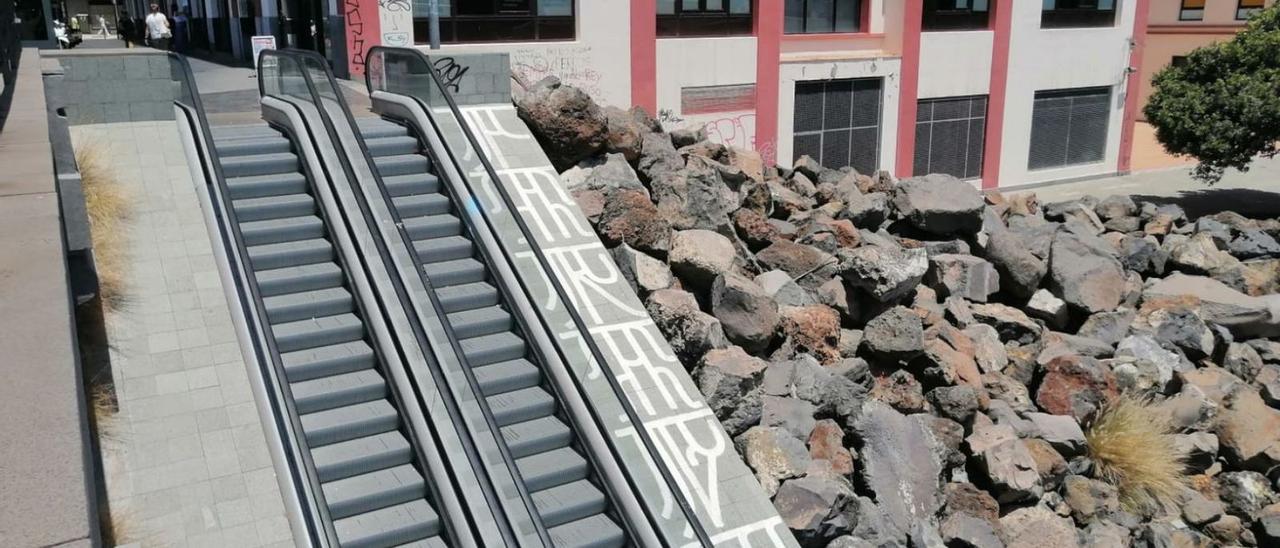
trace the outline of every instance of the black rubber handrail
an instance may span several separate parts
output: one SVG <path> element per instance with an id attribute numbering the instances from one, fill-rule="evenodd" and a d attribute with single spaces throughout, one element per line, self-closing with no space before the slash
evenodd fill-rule
<path id="1" fill-rule="evenodd" d="M 318 112 L 331 143 L 340 149 L 342 141 L 307 67 L 308 59 L 329 78 L 328 82 L 335 95 L 334 101 L 339 105 L 368 165 L 369 170 L 381 189 L 382 183 L 343 96 L 328 68 L 327 61 L 314 52 L 299 50 L 262 50 L 259 59 L 259 85 L 261 94 L 266 97 L 263 70 L 266 57 L 277 57 L 290 60 L 298 66 L 300 75 Z M 449 389 L 450 385 L 439 364 L 427 349 L 431 348 L 422 325 L 415 316 L 406 312 L 413 310 L 408 292 L 398 276 L 389 276 L 398 300 L 405 311 L 417 342 L 434 380 L 448 392 L 441 397 L 452 422 L 465 429 L 465 421 Z M 335 150 L 340 166 L 350 185 L 363 218 L 371 230 L 377 230 L 378 223 L 362 191 L 349 158 L 344 150 Z M 501 504 L 486 470 L 481 470 L 476 474 L 487 503 L 497 516 Z M 531 499 L 523 488 L 523 483 L 517 480 L 517 486 L 545 543 L 549 546 L 549 540 Z M 473 441 L 460 433 L 459 438 L 471 462 L 484 463 Z M 390 252 L 382 238 L 374 236 L 373 240 L 381 260 L 388 265 L 394 264 Z M 507 520 L 497 519 L 499 531 L 508 545 L 516 546 L 515 536 Z M 468 381 L 475 381 L 450 330 L 449 337 L 468 375 Z M 423 408 L 427 408 L 421 389 L 410 374 L 413 390 Z M 480 405 L 494 433 L 499 433 L 486 405 Z M 498 446 L 504 449 L 503 455 L 514 474 L 519 474 L 500 439 Z M 456 477 L 446 468 L 457 493 L 463 493 Z M 483 537 L 473 520 L 468 520 L 478 539 Z M 397 221 L 398 232 L 408 243 L 406 230 Z M 437 307 L 437 313 L 443 312 L 428 285 L 428 291 Z M 437 441 L 438 452 L 442 455 L 447 454 Z M 447 319 L 441 314 L 442 323 L 449 329 Z"/>
<path id="2" fill-rule="evenodd" d="M 266 313 L 266 308 L 255 278 L 248 280 L 244 279 L 238 266 L 251 269 L 251 261 L 239 229 L 239 223 L 228 192 L 226 179 L 193 73 L 185 56 L 170 52 L 167 57 L 178 67 L 179 76 L 184 80 L 191 104 L 184 104 L 180 98 L 173 101 L 190 115 L 194 115 L 201 134 L 194 144 L 204 173 L 213 175 L 213 180 L 207 182 L 219 199 L 210 201 L 223 245 L 235 262 L 230 268 L 238 299 L 250 326 L 250 343 L 264 379 L 274 379 L 266 389 L 269 395 L 268 402 L 278 431 L 287 437 L 285 455 L 290 475 L 300 504 L 307 505 L 302 519 L 310 539 L 324 539 L 328 545 L 337 546 L 337 536 L 325 505 L 317 503 L 323 492 L 308 449 L 299 444 L 303 429 L 292 398 L 286 397 L 280 382 L 286 378 L 282 361 Z M 310 485 L 310 495 L 303 485 Z M 219 204 L 227 206 L 219 211 Z"/>
<path id="3" fill-rule="evenodd" d="M 666 466 L 652 438 L 617 380 L 608 369 L 608 362 L 562 284 L 558 280 L 545 252 L 533 234 L 495 170 L 428 56 L 418 49 L 374 46 L 366 53 L 366 59 L 372 59 L 382 50 L 418 56 L 430 75 L 436 89 L 444 99 L 502 201 L 516 223 L 552 287 L 563 304 L 590 353 L 626 413 L 645 449 L 681 510 L 694 534 L 702 545 L 709 548 L 714 544 L 689 502 L 684 496 L 671 472 Z M 534 307 L 549 333 L 555 332 L 540 308 Z M 531 300 L 533 294 L 521 276 L 515 276 Z M 498 242 L 514 269 L 514 258 L 499 239 Z M 366 70 L 366 86 L 371 94 L 374 90 L 370 78 L 370 71 Z M 493 224 L 484 208 L 477 208 L 492 228 Z M 455 163 L 466 180 L 465 172 L 454 156 Z M 433 116 L 430 108 L 423 103 L 424 110 L 428 116 Z M 614 442 L 613 436 L 605 436 L 612 446 Z M 634 488 L 634 478 L 627 474 Z M 471 189 L 470 180 L 464 182 Z M 421 98 L 411 97 L 421 103 Z M 649 513 L 648 505 L 642 505 Z M 595 407 L 587 406 L 594 412 Z"/>

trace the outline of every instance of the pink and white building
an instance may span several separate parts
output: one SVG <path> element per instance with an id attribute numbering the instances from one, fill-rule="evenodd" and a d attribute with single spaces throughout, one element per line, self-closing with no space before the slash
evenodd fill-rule
<path id="1" fill-rule="evenodd" d="M 510 53 L 513 70 L 530 82 L 551 74 L 588 91 L 601 103 L 643 106 L 670 127 L 703 125 L 713 139 L 758 150 L 784 166 L 806 153 L 832 167 L 851 165 L 863 172 L 884 169 L 900 177 L 925 172 L 949 172 L 989 189 L 1105 175 L 1129 170 L 1149 0 L 441 0 L 444 53 L 490 51 Z M 412 28 L 409 41 L 426 42 L 425 0 L 418 0 L 396 28 Z"/>

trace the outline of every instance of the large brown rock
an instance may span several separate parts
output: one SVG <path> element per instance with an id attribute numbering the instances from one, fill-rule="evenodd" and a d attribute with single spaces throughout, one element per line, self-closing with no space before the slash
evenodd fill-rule
<path id="1" fill-rule="evenodd" d="M 710 292 L 711 312 L 723 324 L 725 333 L 729 340 L 741 346 L 749 352 L 759 352 L 767 349 L 773 340 L 780 321 L 776 303 L 757 285 L 749 278 L 730 272 L 722 274 L 715 279 Z"/>
<path id="2" fill-rule="evenodd" d="M 906 249 L 894 247 L 869 245 L 853 249 L 842 248 L 836 253 L 839 260 L 838 270 L 848 284 L 865 290 L 880 302 L 889 303 L 896 301 L 911 293 L 920 282 L 928 269 L 927 252 L 923 249 Z"/>
<path id="3" fill-rule="evenodd" d="M 1244 469 L 1267 473 L 1280 462 L 1280 411 L 1267 406 L 1258 392 L 1250 387 L 1240 387 L 1225 398 L 1223 408 L 1220 413 L 1216 431 L 1222 452 L 1232 464 Z"/>
<path id="4" fill-rule="evenodd" d="M 865 404 L 856 425 L 857 435 L 864 441 L 861 450 L 862 463 L 861 476 L 864 483 L 872 490 L 891 521 L 899 530 L 908 531 L 917 522 L 931 519 L 940 508 L 942 501 L 940 495 L 940 477 L 942 470 L 937 440 L 926 425 L 927 416 L 921 415 L 906 416 L 882 403 L 871 401 Z"/>
<path id="5" fill-rule="evenodd" d="M 1035 401 L 1043 409 L 1049 413 L 1057 415 L 1070 415 L 1078 421 L 1083 421 L 1090 417 L 1106 403 L 1119 394 L 1114 374 L 1104 365 L 1094 358 L 1069 354 L 1052 358 L 1045 367 L 1045 372 L 1037 391 Z"/>
<path id="6" fill-rule="evenodd" d="M 664 289 L 651 293 L 646 301 L 647 310 L 657 326 L 671 345 L 677 356 L 686 364 L 693 364 L 708 351 L 717 348 L 727 348 L 729 344 L 719 320 L 709 314 L 701 311 L 695 298 L 692 294 L 676 289 Z"/>
<path id="7" fill-rule="evenodd" d="M 549 75 L 517 99 L 516 104 L 518 116 L 527 123 L 557 170 L 564 171 L 601 150 L 606 142 L 607 122 L 603 112 L 591 97 L 577 87 L 562 85 L 558 78 Z"/>
<path id="8" fill-rule="evenodd" d="M 835 257 L 814 247 L 779 239 L 774 241 L 767 247 L 756 254 L 756 259 L 763 265 L 771 270 L 784 270 L 794 278 L 807 274 L 806 278 L 818 278 L 812 274 L 826 265 L 834 269 Z"/>
<path id="9" fill-rule="evenodd" d="M 612 247 L 624 243 L 636 249 L 660 257 L 665 257 L 670 246 L 671 229 L 668 223 L 659 214 L 656 208 L 643 191 L 637 190 L 617 190 L 608 195 L 604 204 L 597 230 L 605 244 Z"/>
<path id="10" fill-rule="evenodd" d="M 833 364 L 840 360 L 839 344 L 841 335 L 839 314 L 833 308 L 815 303 L 814 305 L 785 307 L 782 311 L 781 333 L 786 337 L 787 342 L 795 352 L 808 353 L 819 359 L 824 364 Z"/>
<path id="11" fill-rule="evenodd" d="M 980 193 L 971 185 L 949 175 L 931 174 L 900 180 L 894 191 L 893 202 L 899 213 L 917 228 L 936 235 L 975 234 L 982 226 L 982 213 L 985 203 Z"/>
<path id="12" fill-rule="evenodd" d="M 854 462 L 849 449 L 845 447 L 844 440 L 845 434 L 837 422 L 831 419 L 823 419 L 816 422 L 808 440 L 808 444 L 811 457 L 816 460 L 824 460 L 830 463 L 832 471 L 843 476 L 850 476 L 854 470 Z"/>
<path id="13" fill-rule="evenodd" d="M 782 428 L 755 426 L 734 440 L 738 451 L 755 474 L 761 485 L 771 497 L 776 493 L 782 481 L 804 475 L 812 460 L 804 444 Z"/>
<path id="14" fill-rule="evenodd" d="M 1030 506 L 1011 511 L 999 520 L 1009 548 L 1072 548 L 1080 545 L 1078 533 L 1070 518 L 1061 517 L 1045 506 Z"/>
<path id="15" fill-rule="evenodd" d="M 1115 256 L 1113 248 L 1096 237 L 1067 230 L 1059 230 L 1054 237 L 1051 246 L 1050 273 L 1056 291 L 1063 300 L 1077 309 L 1089 314 L 1114 310 L 1121 303 L 1124 293 L 1126 278 L 1123 267 Z"/>
<path id="16" fill-rule="evenodd" d="M 604 111 L 606 119 L 607 132 L 605 137 L 606 149 L 609 152 L 622 154 L 628 162 L 634 163 L 639 159 L 642 148 L 642 139 L 645 134 L 653 131 L 654 121 L 642 107 L 636 106 L 629 110 L 625 110 L 612 106 L 605 106 Z"/>
<path id="17" fill-rule="evenodd" d="M 683 230 L 675 233 L 671 240 L 671 248 L 669 262 L 673 272 L 692 287 L 704 290 L 710 286 L 717 276 L 732 270 L 736 255 L 733 243 L 726 237 L 708 230 Z"/>
<path id="18" fill-rule="evenodd" d="M 708 405 L 713 411 L 730 436 L 735 436 L 759 422 L 761 414 L 760 395 L 758 389 L 768 363 L 749 355 L 739 347 L 731 346 L 723 349 L 712 349 L 703 356 L 694 378 Z"/>
<path id="19" fill-rule="evenodd" d="M 713 230 L 727 236 L 734 236 L 734 231 L 729 216 L 738 206 L 738 195 L 724 184 L 717 171 L 712 168 L 708 160 L 694 156 L 689 159 L 688 166 L 671 174 L 652 179 L 650 186 L 660 214 L 677 230 L 698 229 Z"/>

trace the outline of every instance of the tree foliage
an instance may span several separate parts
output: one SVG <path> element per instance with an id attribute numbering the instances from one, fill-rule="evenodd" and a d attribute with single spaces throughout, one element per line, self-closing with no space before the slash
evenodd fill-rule
<path id="1" fill-rule="evenodd" d="M 1255 156 L 1273 157 L 1280 151 L 1276 144 L 1280 141 L 1280 4 L 1276 4 L 1254 16 L 1243 30 L 1231 40 L 1199 48 L 1190 53 L 1185 64 L 1170 66 L 1157 73 L 1153 80 L 1154 91 L 1144 109 L 1145 118 L 1155 127 L 1157 140 L 1171 153 L 1192 156 L 1200 162 L 1192 173 L 1196 178 L 1210 184 L 1217 182 L 1229 167 L 1245 172 Z"/>

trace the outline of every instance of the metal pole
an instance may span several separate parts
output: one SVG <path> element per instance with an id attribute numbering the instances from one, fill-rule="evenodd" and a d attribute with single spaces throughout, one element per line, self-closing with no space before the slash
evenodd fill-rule
<path id="1" fill-rule="evenodd" d="M 439 4 L 438 0 L 428 0 L 429 22 L 429 33 L 430 49 L 436 50 L 440 48 L 439 10 Z"/>

